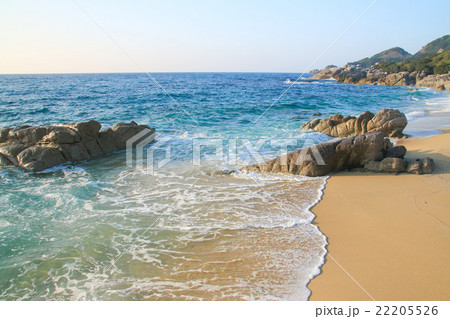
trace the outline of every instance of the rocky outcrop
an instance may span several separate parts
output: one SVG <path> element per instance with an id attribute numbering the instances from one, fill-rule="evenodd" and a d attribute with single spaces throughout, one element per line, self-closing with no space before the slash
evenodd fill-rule
<path id="1" fill-rule="evenodd" d="M 322 70 L 314 74 L 310 79 L 334 79 L 339 82 L 359 85 L 366 84 L 394 86 L 407 85 L 415 85 L 421 87 L 428 87 L 443 90 L 450 90 L 450 74 L 428 75 L 423 71 L 419 72 L 415 71 L 410 73 L 410 72 L 387 73 L 373 67 L 366 68 L 356 65 L 347 65 L 343 67 L 327 68 Z"/>
<path id="2" fill-rule="evenodd" d="M 435 88 L 438 90 L 450 90 L 450 74 L 442 74 L 440 75 L 429 75 L 417 81 L 416 84 L 417 86 Z"/>
<path id="3" fill-rule="evenodd" d="M 310 70 L 308 73 L 308 74 L 312 74 L 312 75 L 320 72 L 322 70 L 318 69 L 312 69 L 314 70 Z"/>
<path id="4" fill-rule="evenodd" d="M 404 172 L 416 174 L 430 174 L 434 168 L 434 164 L 432 158 L 426 158 L 408 163 L 408 161 L 403 158 L 406 153 L 406 148 L 403 146 L 397 146 L 393 147 L 389 139 L 384 137 L 383 133 L 378 132 L 376 133 L 368 133 L 354 137 L 343 138 L 320 144 L 311 147 L 298 150 L 269 161 L 241 168 L 241 171 L 281 173 L 286 173 L 309 176 L 313 177 L 325 175 L 329 173 L 347 169 L 360 168 L 366 171 L 380 173 L 391 173 L 396 174 Z M 230 175 L 233 171 L 223 171 L 215 175 Z"/>
<path id="5" fill-rule="evenodd" d="M 353 84 L 375 84 L 381 78 L 388 74 L 377 69 L 371 68 L 364 68 L 359 66 L 347 65 L 343 67 L 339 67 L 324 69 L 317 73 L 312 76 L 311 79 L 334 79 L 339 82 Z"/>
<path id="6" fill-rule="evenodd" d="M 379 85 L 391 86 L 408 85 L 414 85 L 415 83 L 414 79 L 410 77 L 410 73 L 408 72 L 400 72 L 398 73 L 388 74 L 384 76 L 379 77 L 376 82 Z"/>
<path id="7" fill-rule="evenodd" d="M 101 123 L 93 120 L 86 122 L 59 124 L 35 127 L 27 126 L 20 126 L 13 128 L 0 128 L 0 166 L 16 166 L 28 171 L 38 172 L 67 162 L 75 162 L 97 157 L 116 151 L 125 149 L 127 140 L 144 130 L 149 130 L 148 135 L 152 134 L 155 130 L 145 125 L 139 125 L 135 122 L 125 123 L 117 123 L 111 128 L 101 130 Z"/>
<path id="8" fill-rule="evenodd" d="M 381 132 L 388 137 L 401 137 L 405 136 L 402 132 L 407 124 L 406 115 L 397 110 L 391 109 L 383 109 L 375 115 L 367 111 L 356 117 L 346 116 L 348 117 L 342 117 L 342 115 L 335 115 L 327 119 L 315 119 L 301 126 L 300 129 L 305 130 L 312 130 L 326 134 L 335 137 L 348 137 L 355 136 L 371 132 Z"/>
<path id="9" fill-rule="evenodd" d="M 333 75 L 336 74 L 337 71 L 341 69 L 342 68 L 336 67 L 332 67 L 330 68 L 326 68 L 315 73 L 311 78 L 312 79 L 327 79 L 334 78 Z"/>
<path id="10" fill-rule="evenodd" d="M 353 168 L 362 167 L 369 161 L 374 160 L 381 160 L 383 157 L 384 146 L 385 146 L 383 133 L 369 133 L 359 136 L 339 139 L 307 148 L 301 149 L 264 163 L 244 167 L 241 170 L 247 171 L 283 173 L 288 173 L 309 176 L 322 176 L 334 171 Z"/>

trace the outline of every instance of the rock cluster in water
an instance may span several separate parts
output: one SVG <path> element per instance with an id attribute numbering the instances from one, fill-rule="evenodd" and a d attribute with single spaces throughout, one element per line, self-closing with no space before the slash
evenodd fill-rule
<path id="1" fill-rule="evenodd" d="M 301 129 L 306 130 L 310 129 L 315 131 L 324 133 L 330 136 L 337 137 L 348 137 L 355 136 L 371 132 L 381 132 L 388 137 L 401 137 L 405 136 L 402 132 L 407 124 L 407 118 L 402 112 L 392 109 L 383 109 L 375 115 L 367 111 L 357 117 L 337 115 L 332 116 L 326 119 L 315 119 L 301 126 Z"/>
<path id="2" fill-rule="evenodd" d="M 27 171 L 37 172 L 68 162 L 75 162 L 94 158 L 126 148 L 126 141 L 144 130 L 149 130 L 149 134 L 154 133 L 154 129 L 146 125 L 139 125 L 135 122 L 125 123 L 116 123 L 112 128 L 102 129 L 99 122 L 92 120 L 87 122 L 59 124 L 35 127 L 29 126 L 20 126 L 13 128 L 0 128 L 0 166 L 16 166 Z"/>
<path id="3" fill-rule="evenodd" d="M 364 84 L 383 85 L 393 86 L 406 85 L 413 85 L 421 87 L 427 87 L 434 88 L 438 90 L 450 90 L 450 73 L 446 74 L 430 75 L 423 71 L 417 72 L 418 71 L 410 72 L 388 73 L 372 67 L 367 68 L 351 65 L 347 65 L 343 67 L 336 67 L 326 68 L 316 73 L 312 77 L 312 79 L 328 79 L 332 78 L 339 82 L 360 85 Z"/>

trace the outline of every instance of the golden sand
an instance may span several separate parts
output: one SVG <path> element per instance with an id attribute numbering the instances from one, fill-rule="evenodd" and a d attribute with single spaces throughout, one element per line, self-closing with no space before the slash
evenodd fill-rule
<path id="1" fill-rule="evenodd" d="M 308 286 L 312 292 L 310 300 L 404 300 L 450 300 L 450 129 L 446 129 L 441 135 L 420 139 L 411 139 L 398 142 L 407 146 L 408 152 L 406 158 L 413 159 L 429 156 L 434 159 L 436 166 L 435 172 L 430 175 L 414 175 L 406 174 L 394 175 L 345 172 L 334 174 L 328 181 L 323 198 L 313 211 L 317 217 L 315 221 L 328 239 L 328 254 L 321 274 L 312 280 Z"/>

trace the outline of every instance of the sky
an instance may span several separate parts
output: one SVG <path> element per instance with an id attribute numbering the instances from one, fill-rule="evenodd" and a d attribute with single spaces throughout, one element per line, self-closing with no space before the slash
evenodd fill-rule
<path id="1" fill-rule="evenodd" d="M 450 0 L 379 0 L 354 23 L 353 23 L 375 0 L 335 1 L 267 0 L 230 0 L 226 1 L 210 0 L 127 0 L 0 0 L 0 73 L 92 73 L 115 72 L 283 72 L 301 73 L 331 64 L 340 65 L 366 57 L 398 45 L 413 54 L 427 43 L 450 32 Z"/>

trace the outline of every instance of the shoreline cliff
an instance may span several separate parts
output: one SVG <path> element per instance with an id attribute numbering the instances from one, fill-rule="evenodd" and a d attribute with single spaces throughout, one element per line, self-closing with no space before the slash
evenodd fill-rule
<path id="1" fill-rule="evenodd" d="M 437 90 L 450 90 L 450 72 L 446 74 L 428 74 L 424 71 L 419 71 L 408 72 L 406 71 L 394 73 L 389 73 L 373 67 L 369 67 L 367 68 L 356 65 L 346 65 L 342 67 L 331 67 L 323 69 L 312 76 L 311 79 L 317 80 L 326 79 L 335 79 L 338 83 L 343 83 L 359 85 L 374 85 L 397 86 L 412 86 L 433 88 Z"/>

